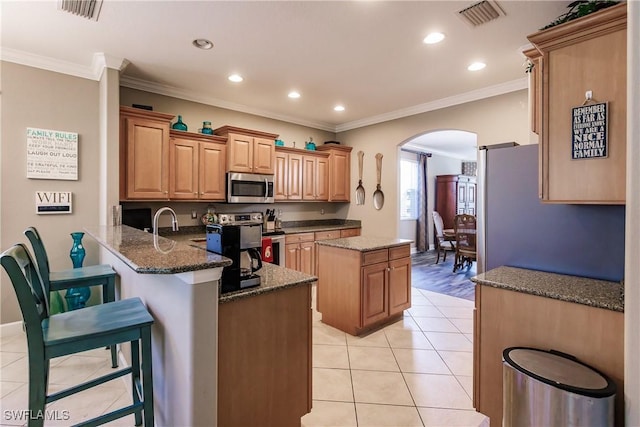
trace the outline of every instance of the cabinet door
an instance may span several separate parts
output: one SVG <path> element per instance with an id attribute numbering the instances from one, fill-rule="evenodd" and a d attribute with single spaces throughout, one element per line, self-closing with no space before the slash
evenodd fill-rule
<path id="1" fill-rule="evenodd" d="M 310 275 L 314 274 L 315 254 L 315 242 L 304 242 L 299 244 L 299 271 Z"/>
<path id="2" fill-rule="evenodd" d="M 329 160 L 326 158 L 318 158 L 316 162 L 315 183 L 315 200 L 329 201 Z"/>
<path id="3" fill-rule="evenodd" d="M 169 197 L 172 199 L 181 199 L 192 200 L 198 198 L 198 159 L 199 155 L 198 148 L 198 142 L 180 138 L 171 138 L 170 145 L 170 174 Z"/>
<path id="4" fill-rule="evenodd" d="M 296 154 L 288 153 L 288 168 L 287 187 L 288 189 L 287 200 L 302 200 L 303 194 L 303 156 L 300 154 Z"/>
<path id="5" fill-rule="evenodd" d="M 203 200 L 225 200 L 225 176 L 226 146 L 223 144 L 209 143 L 200 143 L 199 154 L 199 198 Z"/>
<path id="6" fill-rule="evenodd" d="M 470 215 L 476 215 L 476 184 L 472 182 L 467 184 L 467 194 L 466 213 Z"/>
<path id="7" fill-rule="evenodd" d="M 300 266 L 299 257 L 299 244 L 286 244 L 285 247 L 286 254 L 285 257 L 285 267 L 294 270 L 299 271 Z"/>
<path id="8" fill-rule="evenodd" d="M 253 173 L 268 174 L 274 174 L 275 166 L 275 150 L 274 141 L 262 138 L 254 138 L 253 149 Z"/>
<path id="9" fill-rule="evenodd" d="M 127 198 L 134 199 L 166 199 L 169 195 L 169 123 L 165 123 L 136 117 L 126 119 L 127 169 Z"/>
<path id="10" fill-rule="evenodd" d="M 274 200 L 286 200 L 288 195 L 288 184 L 289 178 L 288 163 L 289 155 L 286 153 L 276 152 L 275 157 L 274 186 Z"/>
<path id="11" fill-rule="evenodd" d="M 356 236 L 360 236 L 361 232 L 361 228 L 352 228 L 350 229 L 344 229 L 340 231 L 340 238 L 343 238 Z"/>
<path id="12" fill-rule="evenodd" d="M 387 262 L 362 267 L 362 328 L 388 316 L 387 268 L 388 264 Z"/>
<path id="13" fill-rule="evenodd" d="M 389 315 L 393 315 L 411 307 L 411 263 L 410 258 L 403 258 L 389 261 Z"/>
<path id="14" fill-rule="evenodd" d="M 316 158 L 311 156 L 303 156 L 303 162 L 302 199 L 305 200 L 316 200 L 315 180 L 316 174 L 316 164 L 317 166 Z"/>
<path id="15" fill-rule="evenodd" d="M 331 184 L 329 198 L 330 201 L 350 201 L 350 187 L 351 183 L 350 178 L 350 153 L 336 152 L 331 154 Z"/>
<path id="16" fill-rule="evenodd" d="M 253 172 L 253 152 L 254 148 L 253 137 L 230 133 L 228 136 L 227 146 L 228 152 L 227 171 L 240 172 Z"/>

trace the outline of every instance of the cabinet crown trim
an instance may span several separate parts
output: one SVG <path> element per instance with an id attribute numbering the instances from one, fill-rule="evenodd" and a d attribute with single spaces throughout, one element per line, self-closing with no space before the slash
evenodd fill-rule
<path id="1" fill-rule="evenodd" d="M 195 141 L 206 142 L 220 143 L 224 144 L 227 142 L 227 138 L 222 136 L 214 135 L 209 135 L 170 129 L 170 138 L 178 138 L 187 139 Z"/>
<path id="2" fill-rule="evenodd" d="M 279 134 L 274 134 L 261 131 L 253 130 L 226 125 L 221 127 L 214 130 L 214 134 L 217 135 L 226 136 L 230 133 L 234 133 L 254 137 L 274 140 L 278 138 Z"/>
<path id="3" fill-rule="evenodd" d="M 313 150 L 309 150 L 298 148 L 289 147 L 275 146 L 275 149 L 276 153 L 285 153 L 305 155 L 316 155 L 324 157 L 328 157 L 330 153 L 320 153 Z"/>
<path id="4" fill-rule="evenodd" d="M 537 49 L 543 52 L 560 48 L 564 46 L 597 37 L 620 30 L 626 29 L 627 25 L 627 6 L 625 2 L 594 13 L 527 36 L 528 40 L 535 45 Z"/>
<path id="5" fill-rule="evenodd" d="M 324 145 L 317 146 L 316 149 L 318 151 L 327 151 L 331 150 L 340 151 L 350 153 L 354 147 L 331 144 L 322 144 Z"/>
<path id="6" fill-rule="evenodd" d="M 129 107 L 125 106 L 120 106 L 120 113 L 125 115 L 128 117 L 136 117 L 148 119 L 153 119 L 165 121 L 169 122 L 175 118 L 175 115 L 171 114 L 155 112 L 138 108 Z"/>

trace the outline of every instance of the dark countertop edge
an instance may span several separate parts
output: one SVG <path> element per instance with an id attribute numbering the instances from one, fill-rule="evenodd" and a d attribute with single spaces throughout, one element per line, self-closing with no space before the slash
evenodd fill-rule
<path id="1" fill-rule="evenodd" d="M 194 271 L 223 267 L 231 264 L 231 260 L 220 256 L 221 260 L 202 262 L 204 263 L 189 263 L 174 267 L 142 267 L 116 249 L 103 239 L 97 230 L 87 227 L 83 227 L 84 231 L 101 245 L 131 268 L 135 272 L 141 274 L 176 274 Z M 137 232 L 152 236 L 152 234 L 125 225 L 112 227 L 127 227 L 129 232 Z M 202 250 L 194 246 L 179 241 L 175 241 L 177 245 L 180 245 L 196 251 Z"/>
<path id="2" fill-rule="evenodd" d="M 474 283 L 502 289 L 568 302 L 619 312 L 624 312 L 624 301 L 615 297 L 608 297 L 606 302 L 601 299 L 593 299 L 575 294 L 566 294 L 555 292 L 549 289 L 541 289 L 537 287 L 535 283 L 525 284 L 516 284 L 493 280 L 485 276 L 503 272 L 519 273 L 523 275 L 536 275 L 540 277 L 545 277 L 552 280 L 565 282 L 564 284 L 558 284 L 560 289 L 566 291 L 566 282 L 575 282 L 575 286 L 588 286 L 590 282 L 594 284 L 601 284 L 609 285 L 613 287 L 620 286 L 619 292 L 621 296 L 623 291 L 622 284 L 603 280 L 534 270 L 506 266 L 502 266 L 480 274 L 470 279 Z"/>
<path id="3" fill-rule="evenodd" d="M 247 298 L 267 293 L 307 284 L 313 283 L 317 281 L 317 277 L 276 265 L 267 263 L 263 263 L 263 269 L 257 272 L 267 282 L 259 286 L 238 291 L 221 294 L 219 296 L 219 304 L 222 304 L 240 299 Z M 270 280 L 274 280 L 278 283 L 268 282 Z M 267 278 L 263 277 L 267 274 Z"/>
<path id="4" fill-rule="evenodd" d="M 359 222 L 352 224 L 339 224 L 310 226 L 290 227 L 284 227 L 280 229 L 285 234 L 292 234 L 338 230 L 357 228 L 361 228 L 361 224 Z M 206 226 L 190 226 L 185 228 L 184 233 L 181 226 L 180 232 L 172 232 L 170 227 L 165 227 L 159 228 L 159 235 L 162 237 L 178 241 L 183 241 L 186 239 L 178 236 L 203 237 L 206 233 Z M 275 237 L 273 236 L 264 236 L 267 237 Z"/>

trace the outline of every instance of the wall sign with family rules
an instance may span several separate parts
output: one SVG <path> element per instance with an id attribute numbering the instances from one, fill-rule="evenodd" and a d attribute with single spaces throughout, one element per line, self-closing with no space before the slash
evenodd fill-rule
<path id="1" fill-rule="evenodd" d="M 608 157 L 608 140 L 607 136 L 608 124 L 608 102 L 600 102 L 580 106 L 572 109 L 572 159 L 581 159 L 604 158 Z"/>
<path id="2" fill-rule="evenodd" d="M 27 178 L 38 179 L 65 180 L 78 180 L 78 133 L 63 131 L 33 128 L 27 127 Z"/>

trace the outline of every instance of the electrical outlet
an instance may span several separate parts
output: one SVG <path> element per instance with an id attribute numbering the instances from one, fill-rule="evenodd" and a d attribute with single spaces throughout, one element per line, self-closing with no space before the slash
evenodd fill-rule
<path id="1" fill-rule="evenodd" d="M 321 208 L 320 212 L 322 216 L 323 214 L 324 216 L 325 210 L 324 212 L 324 208 Z"/>
<path id="2" fill-rule="evenodd" d="M 191 218 L 193 219 L 197 219 L 197 212 L 196 210 L 192 210 L 191 213 Z"/>

